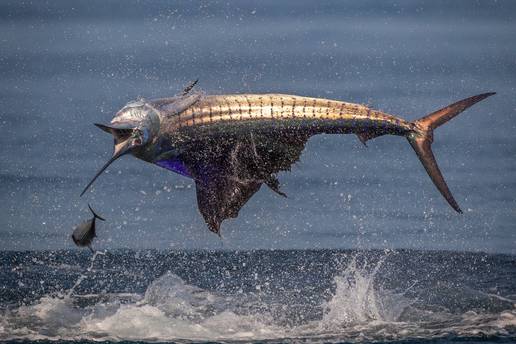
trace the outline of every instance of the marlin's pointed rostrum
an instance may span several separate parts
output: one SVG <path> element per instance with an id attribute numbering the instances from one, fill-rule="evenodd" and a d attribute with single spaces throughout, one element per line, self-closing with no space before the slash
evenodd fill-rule
<path id="1" fill-rule="evenodd" d="M 184 89 L 181 95 L 175 97 L 131 102 L 121 109 L 108 125 L 95 124 L 100 128 L 114 136 L 115 144 L 113 156 L 100 170 L 86 187 L 83 194 L 97 177 L 114 161 L 124 154 L 131 154 L 136 157 L 193 179 L 196 184 L 198 207 L 210 230 L 218 234 L 223 220 L 237 217 L 240 209 L 264 184 L 277 194 L 285 196 L 276 177 L 279 172 L 288 170 L 299 159 L 305 144 L 310 137 L 317 134 L 356 134 L 363 144 L 369 140 L 382 135 L 395 135 L 405 137 L 413 148 L 436 187 L 453 209 L 461 212 L 440 171 L 431 149 L 434 130 L 474 104 L 494 94 L 486 93 L 464 99 L 413 122 L 357 104 L 333 100 L 281 94 L 258 94 L 206 95 L 192 91 L 196 81 Z"/>

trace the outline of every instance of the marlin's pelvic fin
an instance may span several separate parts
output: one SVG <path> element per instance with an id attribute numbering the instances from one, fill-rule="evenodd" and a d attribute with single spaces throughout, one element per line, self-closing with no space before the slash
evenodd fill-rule
<path id="1" fill-rule="evenodd" d="M 275 175 L 271 175 L 265 180 L 265 184 L 273 191 L 279 195 L 283 197 L 287 198 L 287 195 L 283 192 L 280 189 L 280 185 L 279 181 Z"/>
<path id="2" fill-rule="evenodd" d="M 444 179 L 441 173 L 431 149 L 431 145 L 433 141 L 433 130 L 449 121 L 466 109 L 478 102 L 496 93 L 492 93 L 485 93 L 464 99 L 434 112 L 414 122 L 418 130 L 409 134 L 407 138 L 409 142 L 419 158 L 434 184 L 450 205 L 456 212 L 463 213 L 455 200 Z"/>

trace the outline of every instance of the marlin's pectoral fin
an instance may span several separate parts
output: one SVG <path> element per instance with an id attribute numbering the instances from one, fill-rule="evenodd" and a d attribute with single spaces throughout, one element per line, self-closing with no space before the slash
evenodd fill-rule
<path id="1" fill-rule="evenodd" d="M 166 169 L 177 173 L 184 176 L 192 178 L 192 176 L 189 169 L 179 157 L 171 155 L 165 155 L 159 157 L 154 163 L 159 166 Z"/>
<path id="2" fill-rule="evenodd" d="M 171 151 L 167 151 L 160 154 L 154 159 L 154 163 L 158 162 L 162 160 L 167 160 L 172 158 L 175 156 L 177 156 L 177 152 L 174 150 L 169 150 Z"/>

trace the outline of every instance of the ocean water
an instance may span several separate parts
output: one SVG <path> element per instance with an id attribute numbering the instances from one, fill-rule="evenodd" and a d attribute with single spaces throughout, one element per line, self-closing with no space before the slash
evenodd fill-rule
<path id="1" fill-rule="evenodd" d="M 123 341 L 189 341 L 448 342 L 515 342 L 516 240 L 516 3 L 509 1 L 405 1 L 387 2 L 239 1 L 181 2 L 69 1 L 35 2 L 1 1 L 0 10 L 0 340 Z M 197 209 L 193 181 L 127 155 L 112 165 L 81 199 L 78 194 L 112 153 L 112 139 L 91 124 L 110 121 L 116 111 L 131 99 L 172 96 L 197 77 L 202 91 L 212 94 L 277 92 L 336 99 L 365 104 L 412 121 L 459 99 L 485 92 L 497 92 L 436 131 L 433 149 L 443 174 L 465 214 L 456 214 L 438 193 L 409 145 L 401 137 L 380 137 L 363 146 L 354 135 L 320 135 L 309 140 L 300 162 L 279 177 L 286 200 L 263 187 L 242 209 L 238 218 L 223 223 L 221 239 L 209 232 Z M 101 252 L 92 262 L 89 251 L 76 249 L 70 239 L 73 226 L 89 218 L 88 203 L 108 221 L 98 224 L 98 237 L 93 246 Z"/>
<path id="2" fill-rule="evenodd" d="M 508 343 L 516 341 L 516 288 L 514 281 L 516 268 L 514 256 L 466 253 L 411 251 L 307 250 L 266 250 L 231 252 L 206 251 L 117 250 L 98 253 L 93 257 L 85 251 L 4 252 L 1 256 L 0 282 L 7 287 L 0 290 L 0 340 L 82 341 L 231 342 L 396 342 L 445 343 L 458 341 Z"/>

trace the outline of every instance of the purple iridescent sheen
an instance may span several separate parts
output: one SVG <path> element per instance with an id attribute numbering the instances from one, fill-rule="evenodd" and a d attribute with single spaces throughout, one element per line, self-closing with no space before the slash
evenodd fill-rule
<path id="1" fill-rule="evenodd" d="M 182 161 L 178 158 L 169 158 L 171 159 L 160 160 L 156 162 L 155 161 L 156 165 L 175 172 L 181 175 L 192 178 L 190 173 L 189 173 L 188 169 Z"/>

